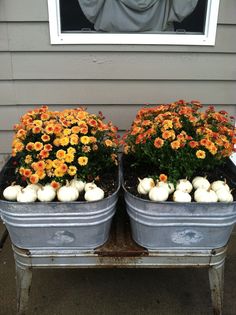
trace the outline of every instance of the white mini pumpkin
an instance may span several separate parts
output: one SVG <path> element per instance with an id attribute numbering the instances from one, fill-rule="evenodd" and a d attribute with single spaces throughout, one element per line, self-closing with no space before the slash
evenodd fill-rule
<path id="1" fill-rule="evenodd" d="M 194 200 L 197 202 L 201 202 L 205 203 L 210 202 L 217 202 L 218 200 L 218 198 L 216 194 L 213 190 L 209 189 L 207 190 L 202 188 L 198 188 L 194 193 Z"/>
<path id="2" fill-rule="evenodd" d="M 191 198 L 192 200 L 191 196 L 188 192 L 180 190 L 176 190 L 173 195 L 173 201 L 178 202 L 191 202 Z"/>
<path id="3" fill-rule="evenodd" d="M 162 202 L 167 200 L 169 196 L 169 192 L 167 188 L 159 186 L 160 187 L 156 186 L 152 188 L 149 193 L 149 199 L 156 202 Z"/>
<path id="4" fill-rule="evenodd" d="M 39 189 L 38 188 L 37 194 L 38 200 L 42 202 L 50 202 L 54 200 L 56 196 L 56 192 L 54 188 L 49 184 L 47 184 Z"/>
<path id="5" fill-rule="evenodd" d="M 230 191 L 226 188 L 221 188 L 216 191 L 216 192 L 218 199 L 219 202 L 233 202 L 233 196 Z"/>
<path id="6" fill-rule="evenodd" d="M 143 179 L 138 178 L 139 182 L 138 187 L 137 186 L 138 193 L 143 194 L 145 195 L 149 193 L 151 189 L 155 186 L 155 183 L 153 179 L 148 177 Z"/>
<path id="7" fill-rule="evenodd" d="M 83 191 L 85 187 L 86 183 L 81 180 L 77 179 L 77 177 L 76 177 L 70 181 L 70 185 L 76 187 L 79 193 Z"/>
<path id="8" fill-rule="evenodd" d="M 79 192 L 78 191 L 75 187 L 70 185 L 68 181 L 67 180 L 67 184 L 59 188 L 57 192 L 57 197 L 59 201 L 64 202 L 72 202 L 77 200 L 79 196 Z"/>
<path id="9" fill-rule="evenodd" d="M 20 190 L 17 195 L 17 201 L 20 202 L 35 202 L 37 199 L 37 194 L 35 190 L 30 188 L 25 188 L 21 190 Z"/>
<path id="10" fill-rule="evenodd" d="M 93 188 L 95 189 L 91 189 L 87 190 L 84 196 L 84 197 L 86 201 L 96 201 L 100 200 L 104 198 L 104 192 L 101 188 L 97 187 Z"/>
<path id="11" fill-rule="evenodd" d="M 15 185 L 15 182 L 13 182 L 10 186 L 6 187 L 3 192 L 3 195 L 6 200 L 12 201 L 16 201 L 17 199 L 17 195 L 20 190 L 21 192 L 22 187 L 19 185 Z"/>
<path id="12" fill-rule="evenodd" d="M 192 191 L 193 187 L 191 183 L 191 182 L 186 179 L 181 179 L 177 182 L 176 189 L 176 190 L 180 190 L 184 192 L 190 193 Z"/>
<path id="13" fill-rule="evenodd" d="M 219 189 L 224 188 L 229 191 L 230 191 L 230 188 L 226 182 L 227 181 L 218 180 L 216 181 L 215 181 L 211 184 L 211 188 L 212 190 L 217 191 Z"/>
<path id="14" fill-rule="evenodd" d="M 173 183 L 169 182 L 158 181 L 156 185 L 158 187 L 163 187 L 167 189 L 170 195 L 171 194 L 175 191 L 173 190 L 175 190 L 174 185 Z"/>
<path id="15" fill-rule="evenodd" d="M 198 176 L 194 178 L 192 182 L 193 188 L 195 189 L 202 188 L 206 190 L 208 190 L 209 189 L 211 184 L 210 183 L 207 179 L 207 178 L 199 176 Z"/>
<path id="16" fill-rule="evenodd" d="M 95 188 L 98 186 L 93 182 L 88 182 L 90 183 L 86 183 L 84 187 L 85 192 L 87 192 L 87 191 Z"/>

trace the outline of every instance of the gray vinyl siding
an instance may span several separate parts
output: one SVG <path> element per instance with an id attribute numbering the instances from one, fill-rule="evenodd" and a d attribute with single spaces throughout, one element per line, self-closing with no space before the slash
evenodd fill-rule
<path id="1" fill-rule="evenodd" d="M 235 39 L 236 29 L 236 0 L 221 0 L 215 46 L 182 46 L 150 45 L 50 45 L 47 0 L 0 0 L 0 160 L 10 151 L 13 132 L 12 127 L 27 110 L 47 103 L 51 108 L 58 109 L 83 105 L 87 106 L 89 111 L 96 112 L 100 110 L 120 128 L 121 134 L 128 128 L 138 109 L 144 104 L 156 104 L 170 102 L 180 99 L 190 100 L 195 99 L 201 100 L 205 105 L 214 104 L 219 108 L 228 110 L 232 115 L 236 115 L 236 43 Z"/>

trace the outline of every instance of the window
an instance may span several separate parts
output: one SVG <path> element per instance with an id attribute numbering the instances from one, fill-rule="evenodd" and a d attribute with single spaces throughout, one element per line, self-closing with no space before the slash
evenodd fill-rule
<path id="1" fill-rule="evenodd" d="M 144 44 L 159 45 L 163 44 L 170 45 L 214 45 L 216 32 L 219 3 L 220 0 L 187 0 L 195 4 L 194 8 L 188 11 L 185 17 L 181 17 L 179 21 L 175 20 L 171 23 L 162 24 L 162 29 L 157 27 L 148 16 L 148 22 L 146 23 L 144 14 L 142 15 L 144 30 L 141 25 L 134 24 L 137 29 L 132 29 L 132 23 L 126 22 L 122 14 L 118 12 L 119 8 L 102 12 L 103 18 L 98 19 L 99 23 L 89 16 L 86 10 L 86 3 L 90 3 L 88 13 L 91 13 L 91 3 L 97 1 L 71 0 L 48 0 L 50 30 L 51 44 Z M 113 3 L 116 4 L 120 2 L 124 9 L 129 10 L 134 0 L 120 0 L 113 2 L 115 0 L 96 0 L 99 2 L 109 1 L 109 5 Z M 150 0 L 145 3 L 152 3 L 149 10 L 154 10 L 158 2 L 162 3 L 170 0 Z M 109 17 L 112 21 L 112 29 L 106 28 Z M 139 14 L 136 9 L 131 14 Z M 145 29 L 146 25 L 151 25 L 149 29 Z M 100 21 L 105 19 L 105 24 Z M 118 23 L 114 26 L 115 22 L 115 18 Z M 111 14 L 106 13 L 111 11 Z M 138 15 L 138 22 L 140 20 Z M 115 14 L 113 18 L 112 14 Z"/>

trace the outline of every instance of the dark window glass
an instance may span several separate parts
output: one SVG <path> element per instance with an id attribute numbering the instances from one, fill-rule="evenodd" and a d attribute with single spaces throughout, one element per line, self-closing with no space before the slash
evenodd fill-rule
<path id="1" fill-rule="evenodd" d="M 88 21 L 80 7 L 78 0 L 60 0 L 61 29 L 62 32 L 83 31 L 90 31 L 88 30 L 94 31 L 93 24 Z M 194 32 L 203 32 L 204 30 L 206 12 L 207 0 L 199 0 L 196 8 L 192 14 L 187 17 L 180 23 L 174 23 L 175 27 L 175 30 L 179 31 Z"/>

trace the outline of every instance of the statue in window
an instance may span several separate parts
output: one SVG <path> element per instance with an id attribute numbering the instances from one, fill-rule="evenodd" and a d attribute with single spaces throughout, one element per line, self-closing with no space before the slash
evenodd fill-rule
<path id="1" fill-rule="evenodd" d="M 198 0 L 78 0 L 81 8 L 89 21 L 93 23 L 96 31 L 115 33 L 147 32 L 159 32 L 174 31 L 174 22 L 181 22 L 186 17 L 192 13 L 196 7 Z"/>

